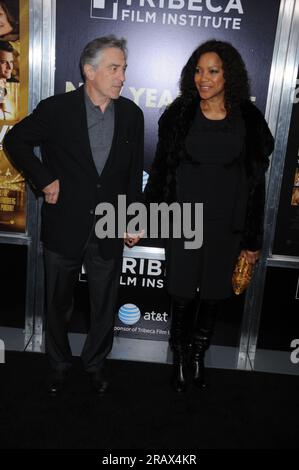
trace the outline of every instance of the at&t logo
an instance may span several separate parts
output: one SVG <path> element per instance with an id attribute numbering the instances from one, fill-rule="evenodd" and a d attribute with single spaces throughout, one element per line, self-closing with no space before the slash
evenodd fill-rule
<path id="1" fill-rule="evenodd" d="M 138 322 L 141 316 L 140 310 L 139 309 L 136 305 L 128 303 L 129 304 L 125 304 L 119 309 L 118 316 L 122 323 L 126 325 L 132 325 Z"/>

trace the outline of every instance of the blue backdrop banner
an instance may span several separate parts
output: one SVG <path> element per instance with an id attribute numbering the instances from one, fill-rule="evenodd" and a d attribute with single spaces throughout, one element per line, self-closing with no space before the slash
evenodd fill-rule
<path id="1" fill-rule="evenodd" d="M 272 57 L 280 0 L 271 0 L 271 9 L 268 0 L 102 0 L 58 0 L 57 5 L 55 93 L 60 93 L 78 87 L 82 80 L 79 68 L 79 56 L 85 44 L 96 37 L 111 34 L 124 37 L 128 40 L 129 51 L 127 77 L 123 91 L 123 95 L 135 101 L 144 110 L 146 127 L 145 144 L 145 169 L 147 170 L 153 157 L 157 136 L 157 122 L 162 111 L 178 95 L 178 84 L 181 70 L 193 50 L 201 43 L 209 39 L 214 38 L 231 42 L 240 52 L 246 63 L 251 80 L 252 96 L 260 110 L 265 110 Z"/>

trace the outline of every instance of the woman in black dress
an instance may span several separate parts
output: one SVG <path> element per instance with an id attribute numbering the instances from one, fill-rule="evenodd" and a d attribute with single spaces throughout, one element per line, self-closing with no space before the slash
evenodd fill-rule
<path id="1" fill-rule="evenodd" d="M 159 120 L 159 138 L 156 154 L 145 191 L 146 201 L 151 202 L 203 203 L 203 246 L 198 249 L 185 249 L 184 238 L 170 238 L 166 244 L 166 287 L 172 298 L 172 311 L 170 344 L 173 351 L 174 364 L 173 384 L 176 391 L 185 391 L 189 337 L 187 332 L 190 327 L 190 305 L 197 295 L 200 299 L 195 323 L 192 327 L 191 365 L 195 384 L 200 387 L 204 387 L 204 355 L 209 346 L 214 326 L 219 301 L 231 296 L 231 277 L 236 260 L 241 250 L 252 265 L 257 261 L 262 243 L 265 193 L 265 174 L 273 148 L 273 138 L 261 112 L 249 101 L 249 88 L 247 71 L 239 52 L 231 45 L 221 41 L 211 40 L 201 45 L 195 50 L 182 70 L 180 84 L 180 96 L 172 103 Z"/>

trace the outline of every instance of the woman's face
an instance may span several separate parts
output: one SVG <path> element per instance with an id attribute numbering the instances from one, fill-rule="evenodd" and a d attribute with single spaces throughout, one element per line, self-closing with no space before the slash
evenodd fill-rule
<path id="1" fill-rule="evenodd" d="M 9 22 L 6 14 L 1 5 L 0 7 L 0 36 L 3 36 L 11 32 L 13 29 L 12 25 Z"/>
<path id="2" fill-rule="evenodd" d="M 201 99 L 205 100 L 209 100 L 217 97 L 224 99 L 224 86 L 225 82 L 224 77 L 224 73 L 222 65 L 222 61 L 217 53 L 209 52 L 202 55 L 198 60 L 194 77 L 195 84 Z"/>

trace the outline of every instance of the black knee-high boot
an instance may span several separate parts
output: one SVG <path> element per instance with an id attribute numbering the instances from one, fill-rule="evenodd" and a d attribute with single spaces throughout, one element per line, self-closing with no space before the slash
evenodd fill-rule
<path id="1" fill-rule="evenodd" d="M 169 341 L 170 347 L 173 353 L 173 361 L 172 384 L 173 387 L 176 392 L 184 392 L 186 389 L 186 381 L 187 349 L 186 326 L 188 319 L 189 302 L 184 299 L 178 299 L 172 301 L 172 311 L 170 335 L 170 339 Z"/>
<path id="2" fill-rule="evenodd" d="M 213 300 L 205 300 L 207 299 L 201 301 L 196 316 L 192 348 L 191 363 L 193 381 L 196 386 L 200 388 L 205 388 L 206 385 L 205 380 L 205 374 L 204 359 L 206 350 L 209 348 L 212 335 L 214 331 L 216 316 L 218 309 L 219 301 Z"/>

